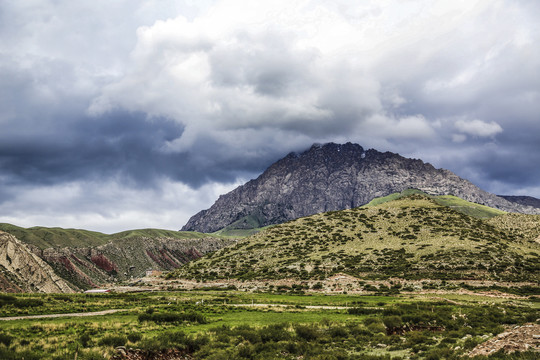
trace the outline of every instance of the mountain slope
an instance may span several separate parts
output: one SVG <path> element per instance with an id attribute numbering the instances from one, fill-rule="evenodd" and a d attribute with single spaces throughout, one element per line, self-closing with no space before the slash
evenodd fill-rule
<path id="1" fill-rule="evenodd" d="M 248 279 L 324 279 L 339 272 L 364 278 L 380 278 L 397 277 L 413 279 L 443 279 L 540 280 L 540 216 L 513 214 L 500 215 L 487 220 L 482 220 L 460 213 L 438 203 L 433 199 L 420 195 L 411 196 L 373 206 L 318 214 L 277 225 L 248 238 L 231 247 L 227 247 L 178 269 L 173 277 L 208 280 L 229 278 Z"/>
<path id="2" fill-rule="evenodd" d="M 365 151 L 360 145 L 348 143 L 343 145 L 331 143 L 323 145 L 315 145 L 301 155 L 292 153 L 272 165 L 256 179 L 249 182 L 220 197 L 210 208 L 194 215 L 182 229 L 187 231 L 214 232 L 226 227 L 243 229 L 260 227 L 280 223 L 301 217 L 328 211 L 347 209 L 363 205 L 375 198 L 412 188 L 421 190 L 431 195 L 454 195 L 466 200 L 506 211 L 540 214 L 540 209 L 526 206 L 511 202 L 484 191 L 471 183 L 444 169 L 436 169 L 431 165 L 415 159 L 408 159 L 396 154 L 388 152 L 382 153 L 372 149 Z"/>
<path id="3" fill-rule="evenodd" d="M 59 293 L 74 292 L 71 286 L 57 275 L 49 265 L 26 247 L 23 243 L 13 236 L 7 233 L 0 231 L 0 290 L 11 292 L 34 292 Z"/>
<path id="4" fill-rule="evenodd" d="M 501 197 L 511 202 L 513 202 L 521 205 L 534 207 L 539 208 L 540 208 L 540 199 L 534 197 L 528 196 L 516 196 L 502 195 L 498 195 Z"/>
<path id="5" fill-rule="evenodd" d="M 155 229 L 132 230 L 109 235 L 84 230 L 36 227 L 27 229 L 8 224 L 0 224 L 0 229 L 15 235 L 21 239 L 20 244 L 28 252 L 48 266 L 74 289 L 86 289 L 110 282 L 123 281 L 144 276 L 147 270 L 173 270 L 205 254 L 219 249 L 235 242 L 235 240 L 206 234 Z M 8 279 L 13 269 L 5 268 L 4 275 Z M 33 290 L 25 288 L 25 292 Z M 12 284 L 5 279 L 6 284 Z M 22 284 L 26 281 L 23 276 Z"/>

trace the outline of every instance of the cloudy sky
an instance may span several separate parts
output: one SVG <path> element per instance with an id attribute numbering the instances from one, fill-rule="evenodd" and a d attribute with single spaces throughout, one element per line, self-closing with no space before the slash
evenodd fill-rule
<path id="1" fill-rule="evenodd" d="M 127 229 L 150 227 L 179 229 L 194 213 L 211 205 L 218 196 L 262 172 L 268 165 L 292 151 L 301 151 L 315 142 L 356 142 L 367 148 L 396 152 L 448 169 L 496 194 L 520 194 L 540 197 L 540 4 L 534 0 L 380 0 L 374 1 L 320 0 L 285 1 L 117 0 L 1 0 L 0 5 L 0 221 L 26 227 L 38 225 L 83 228 L 110 233 Z"/>

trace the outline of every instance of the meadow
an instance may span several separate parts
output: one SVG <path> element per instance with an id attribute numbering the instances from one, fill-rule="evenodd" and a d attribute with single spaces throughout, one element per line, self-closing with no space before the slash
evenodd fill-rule
<path id="1" fill-rule="evenodd" d="M 117 313 L 99 316 L 9 320 L 0 321 L 0 359 L 109 359 L 137 348 L 147 356 L 165 353 L 202 359 L 456 359 L 472 350 L 476 345 L 504 331 L 506 327 L 536 322 L 540 315 L 538 298 L 534 296 L 510 297 L 490 297 L 482 295 L 438 294 L 423 294 L 365 295 L 309 293 L 299 294 L 277 291 L 262 293 L 215 289 L 211 290 L 156 292 L 89 294 L 0 294 L 0 316 L 7 317 L 99 311 L 117 309 Z M 537 353 L 525 352 L 508 355 L 499 352 L 489 357 L 495 359 L 536 359 Z"/>

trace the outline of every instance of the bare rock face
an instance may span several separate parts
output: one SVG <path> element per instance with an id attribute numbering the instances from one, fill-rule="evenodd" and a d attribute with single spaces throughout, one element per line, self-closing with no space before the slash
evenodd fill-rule
<path id="1" fill-rule="evenodd" d="M 415 159 L 409 159 L 390 152 L 382 153 L 372 149 L 365 151 L 360 145 L 349 143 L 343 145 L 330 143 L 323 145 L 314 145 L 308 150 L 300 154 L 292 153 L 272 165 L 256 179 L 250 181 L 225 195 L 220 196 L 213 206 L 194 215 L 182 229 L 186 231 L 213 232 L 228 226 L 236 228 L 251 228 L 286 222 L 293 219 L 322 212 L 346 209 L 363 205 L 375 198 L 411 188 L 418 189 L 432 195 L 454 195 L 464 199 L 506 211 L 534 214 L 540 214 L 540 209 L 512 202 L 482 190 L 468 181 L 447 170 L 434 168 L 431 164 Z"/>
<path id="2" fill-rule="evenodd" d="M 528 196 L 518 196 L 498 195 L 501 197 L 511 202 L 516 203 L 522 205 L 540 208 L 540 199 Z"/>
<path id="3" fill-rule="evenodd" d="M 48 264 L 31 251 L 28 247 L 13 236 L 7 233 L 0 231 L 0 263 L 2 290 L 17 292 L 21 291 L 30 292 L 59 293 L 69 293 L 75 291 L 64 280 L 60 278 Z"/>

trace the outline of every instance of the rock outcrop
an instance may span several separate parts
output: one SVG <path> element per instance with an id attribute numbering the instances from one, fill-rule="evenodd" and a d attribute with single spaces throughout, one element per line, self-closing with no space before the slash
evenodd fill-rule
<path id="1" fill-rule="evenodd" d="M 540 199 L 534 197 L 526 196 L 516 196 L 502 195 L 498 195 L 501 197 L 511 202 L 526 206 L 534 207 L 536 208 L 540 208 Z"/>
<path id="2" fill-rule="evenodd" d="M 415 159 L 406 158 L 391 152 L 382 153 L 372 149 L 365 151 L 360 145 L 349 143 L 343 145 L 330 143 L 323 145 L 314 145 L 308 150 L 300 154 L 292 153 L 272 165 L 256 179 L 250 181 L 225 195 L 220 196 L 213 206 L 194 215 L 182 229 L 186 231 L 213 232 L 229 226 L 233 228 L 252 228 L 285 222 L 297 218 L 327 211 L 347 209 L 363 205 L 375 198 L 411 188 L 419 189 L 431 195 L 440 195 L 451 194 L 470 201 L 507 211 L 534 214 L 540 214 L 540 209 L 512 202 L 482 190 L 468 181 L 447 170 L 434 168 L 431 164 Z"/>
<path id="3" fill-rule="evenodd" d="M 35 254 L 24 244 L 10 234 L 0 231 L 0 280 L 1 291 L 18 292 L 68 293 L 74 292 L 74 288 L 57 275 L 49 265 Z"/>

